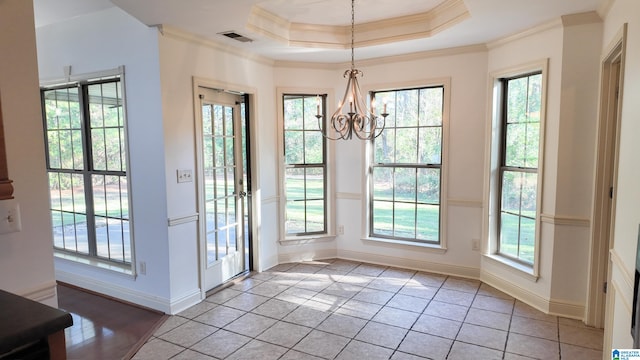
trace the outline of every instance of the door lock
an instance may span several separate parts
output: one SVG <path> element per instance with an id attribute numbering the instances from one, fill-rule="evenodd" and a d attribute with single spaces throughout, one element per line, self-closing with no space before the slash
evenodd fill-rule
<path id="1" fill-rule="evenodd" d="M 238 195 L 239 195 L 240 198 L 245 198 L 247 195 L 248 194 L 244 191 L 240 191 Z"/>

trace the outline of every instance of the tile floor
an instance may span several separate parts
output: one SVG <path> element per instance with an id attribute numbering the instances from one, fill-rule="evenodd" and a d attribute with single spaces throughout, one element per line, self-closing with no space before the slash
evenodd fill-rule
<path id="1" fill-rule="evenodd" d="M 279 265 L 265 272 L 257 274 L 210 296 L 205 301 L 167 319 L 132 359 L 245 359 L 258 360 L 281 359 L 471 359 L 475 360 L 496 359 L 602 359 L 603 330 L 586 327 L 579 321 L 547 315 L 479 281 L 343 260 L 322 261 Z"/>

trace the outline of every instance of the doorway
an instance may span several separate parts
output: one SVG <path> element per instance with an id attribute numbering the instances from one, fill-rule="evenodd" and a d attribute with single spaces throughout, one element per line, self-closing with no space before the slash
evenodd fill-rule
<path id="1" fill-rule="evenodd" d="M 600 110 L 597 140 L 597 155 L 594 200 L 591 233 L 591 267 L 589 277 L 589 288 L 587 298 L 585 324 L 603 329 L 608 316 L 607 309 L 610 296 L 608 296 L 608 285 L 610 281 L 611 269 L 610 251 L 613 247 L 615 215 L 616 192 L 620 127 L 620 112 L 622 105 L 622 84 L 624 76 L 624 68 L 626 33 L 625 25 L 602 63 Z M 605 328 L 605 340 L 607 337 Z"/>
<path id="2" fill-rule="evenodd" d="M 199 104 L 196 124 L 197 132 L 198 192 L 200 255 L 201 281 L 203 293 L 220 285 L 239 275 L 251 270 L 251 218 L 250 193 L 251 185 L 249 157 L 249 136 L 247 96 L 198 86 L 198 98 Z"/>

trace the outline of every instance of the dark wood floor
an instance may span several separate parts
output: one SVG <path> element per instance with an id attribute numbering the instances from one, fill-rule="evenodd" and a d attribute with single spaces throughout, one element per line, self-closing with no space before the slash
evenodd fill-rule
<path id="1" fill-rule="evenodd" d="M 100 296 L 63 284 L 58 284 L 58 299 L 59 307 L 71 313 L 73 318 L 73 326 L 65 330 L 66 346 L 68 359 L 118 359 L 127 358 L 131 351 L 149 336 L 163 318 L 163 314 L 127 304 Z"/>

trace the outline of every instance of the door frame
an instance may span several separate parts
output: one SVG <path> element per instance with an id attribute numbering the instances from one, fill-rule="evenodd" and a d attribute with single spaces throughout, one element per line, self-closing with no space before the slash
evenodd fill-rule
<path id="1" fill-rule="evenodd" d="M 603 290 L 604 284 L 611 284 L 611 270 L 610 251 L 613 247 L 616 194 L 615 187 L 617 183 L 622 101 L 623 103 L 623 84 L 626 52 L 627 24 L 625 24 L 614 38 L 601 62 L 601 82 L 599 106 L 599 116 L 596 143 L 596 158 L 594 182 L 594 192 L 592 213 L 590 263 L 587 298 L 585 308 L 585 324 L 610 331 L 605 324 L 609 315 L 607 308 L 611 306 L 608 302 L 612 290 L 610 286 L 606 294 Z M 612 166 L 608 166 L 610 159 L 614 159 Z M 615 186 L 610 197 L 610 186 Z M 618 66 L 620 71 L 615 71 Z"/>
<path id="2" fill-rule="evenodd" d="M 220 90 L 245 95 L 249 119 L 248 128 L 248 139 L 249 153 L 247 154 L 248 170 L 251 176 L 248 192 L 248 208 L 244 210 L 251 216 L 249 232 L 250 236 L 249 250 L 249 270 L 260 269 L 260 234 L 258 230 L 260 222 L 259 200 L 259 172 L 256 164 L 258 143 L 256 135 L 257 134 L 256 97 L 257 89 L 250 87 L 193 76 L 192 81 L 192 91 L 194 115 L 193 124 L 194 124 L 195 152 L 199 149 L 198 143 L 201 141 L 198 137 L 197 127 L 201 109 L 198 89 L 201 87 Z M 201 238 L 201 232 L 197 230 L 198 254 L 198 280 L 202 299 L 206 298 L 206 290 L 204 273 L 207 267 L 206 246 L 206 238 Z M 196 160 L 196 183 L 200 183 L 200 168 Z M 196 186 L 196 202 L 200 203 L 200 189 Z M 198 229 L 202 220 L 198 214 Z"/>

